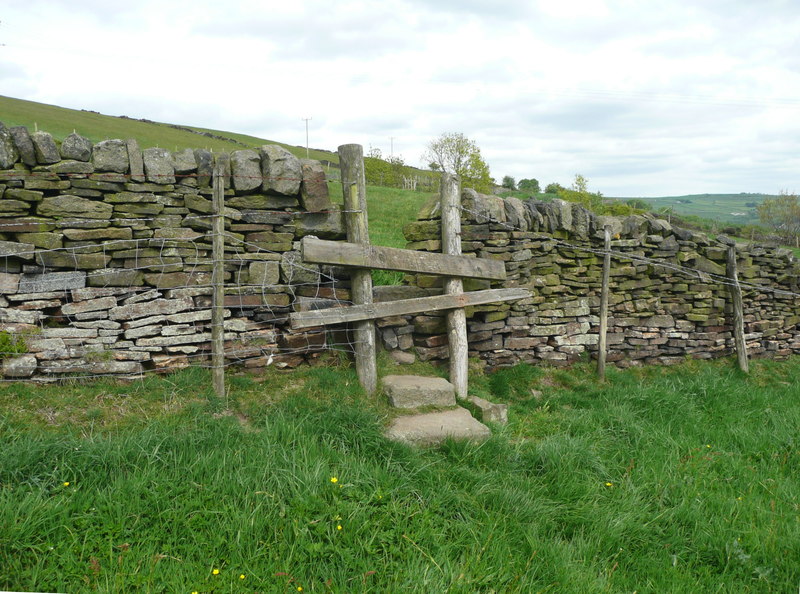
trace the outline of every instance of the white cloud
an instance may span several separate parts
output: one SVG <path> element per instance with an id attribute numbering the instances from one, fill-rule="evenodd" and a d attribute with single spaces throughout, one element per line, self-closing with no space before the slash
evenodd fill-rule
<path id="1" fill-rule="evenodd" d="M 542 0 L 538 2 L 447 0 L 432 3 L 421 0 L 343 0 L 335 5 L 319 1 L 210 3 L 206 0 L 123 3 L 80 0 L 67 4 L 54 0 L 8 0 L 0 26 L 0 93 L 11 96 L 80 108 L 241 132 L 296 144 L 305 143 L 304 117 L 310 117 L 310 144 L 331 149 L 350 141 L 375 146 L 388 153 L 391 141 L 408 162 L 417 163 L 428 141 L 446 131 L 460 131 L 477 141 L 498 179 L 507 174 L 567 184 L 578 171 L 590 178 L 591 186 L 608 195 L 651 195 L 722 191 L 772 191 L 797 185 L 800 109 L 800 12 L 789 2 L 775 0 L 762 2 L 665 0 L 654 6 L 628 0 Z"/>

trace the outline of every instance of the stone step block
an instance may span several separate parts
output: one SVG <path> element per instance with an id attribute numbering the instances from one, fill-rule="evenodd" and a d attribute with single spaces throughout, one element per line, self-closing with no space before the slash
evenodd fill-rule
<path id="1" fill-rule="evenodd" d="M 454 386 L 449 382 L 441 378 L 407 375 L 390 375 L 383 379 L 384 391 L 393 407 L 407 409 L 413 409 L 428 406 L 452 406 L 456 404 Z"/>
<path id="2" fill-rule="evenodd" d="M 477 396 L 470 396 L 467 401 L 477 414 L 476 416 L 483 422 L 492 422 L 502 424 L 507 424 L 508 420 L 508 404 L 493 403 Z"/>
<path id="3" fill-rule="evenodd" d="M 478 441 L 483 441 L 489 438 L 491 434 L 490 430 L 480 422 L 473 418 L 467 410 L 459 407 L 448 411 L 412 415 L 395 418 L 383 434 L 390 440 L 418 446 L 428 446 L 439 445 L 447 439 Z"/>

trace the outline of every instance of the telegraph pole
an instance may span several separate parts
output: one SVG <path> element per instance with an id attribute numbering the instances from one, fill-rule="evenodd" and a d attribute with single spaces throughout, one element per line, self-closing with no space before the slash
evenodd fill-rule
<path id="1" fill-rule="evenodd" d="M 309 157 L 309 139 L 308 126 L 308 122 L 314 118 L 311 117 L 307 117 L 309 118 L 301 118 L 304 122 L 305 120 L 306 134 L 306 154 L 307 160 Z"/>
<path id="2" fill-rule="evenodd" d="M 395 137 L 390 137 L 390 158 L 394 157 L 393 156 L 393 141 Z"/>

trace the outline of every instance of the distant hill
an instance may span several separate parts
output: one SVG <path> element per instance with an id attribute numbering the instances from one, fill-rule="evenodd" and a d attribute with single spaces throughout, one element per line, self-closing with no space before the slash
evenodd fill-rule
<path id="1" fill-rule="evenodd" d="M 50 133 L 59 141 L 74 131 L 94 142 L 115 138 L 136 138 L 142 148 L 158 146 L 170 150 L 178 150 L 188 148 L 205 148 L 217 151 L 230 151 L 258 147 L 265 144 L 279 144 L 297 156 L 305 158 L 306 148 L 275 141 L 236 133 L 135 119 L 124 116 L 111 116 L 92 111 L 71 109 L 8 97 L 0 96 L 0 120 L 8 126 L 27 126 L 31 132 L 36 128 Z M 338 166 L 338 153 L 311 148 L 309 157 Z"/>
<path id="2" fill-rule="evenodd" d="M 666 212 L 669 208 L 679 215 L 691 215 L 719 222 L 741 224 L 757 224 L 759 219 L 756 210 L 756 206 L 762 203 L 764 199 L 775 197 L 771 195 L 756 193 L 741 193 L 737 194 L 705 194 L 639 198 L 651 204 L 653 212 Z M 620 197 L 615 199 L 624 201 L 632 199 Z"/>

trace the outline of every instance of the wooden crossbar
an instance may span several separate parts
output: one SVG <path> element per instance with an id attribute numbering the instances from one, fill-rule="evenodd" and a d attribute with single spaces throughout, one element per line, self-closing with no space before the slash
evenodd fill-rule
<path id="1" fill-rule="evenodd" d="M 345 307 L 294 313 L 290 314 L 291 327 L 295 329 L 375 319 L 385 317 L 453 309 L 498 302 L 516 300 L 530 297 L 530 291 L 518 288 L 492 289 L 453 295 L 442 295 Z"/>
<path id="2" fill-rule="evenodd" d="M 494 280 L 506 280 L 505 266 L 502 261 L 455 255 L 450 255 L 354 243 L 321 240 L 313 237 L 303 237 L 301 244 L 301 254 L 304 262 L 398 271 Z"/>

